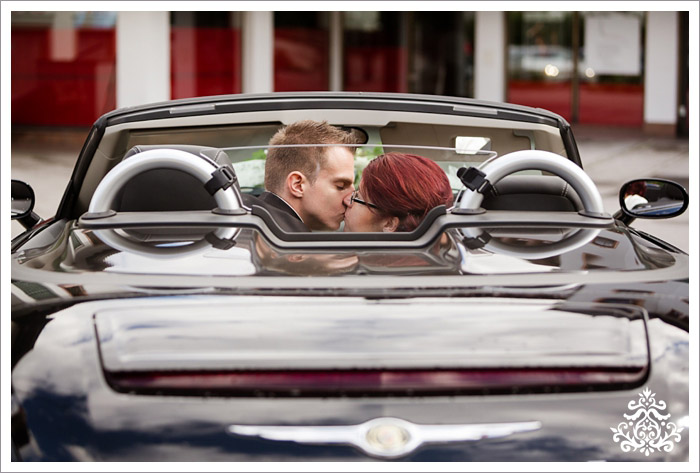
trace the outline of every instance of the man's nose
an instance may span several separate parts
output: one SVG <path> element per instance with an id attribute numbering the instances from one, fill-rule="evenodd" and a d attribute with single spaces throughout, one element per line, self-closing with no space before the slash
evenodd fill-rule
<path id="1" fill-rule="evenodd" d="M 345 207 L 350 207 L 352 203 L 351 200 L 353 194 L 355 189 L 354 190 L 354 186 L 350 186 L 350 190 L 346 195 L 343 200 L 343 205 L 344 203 Z"/>

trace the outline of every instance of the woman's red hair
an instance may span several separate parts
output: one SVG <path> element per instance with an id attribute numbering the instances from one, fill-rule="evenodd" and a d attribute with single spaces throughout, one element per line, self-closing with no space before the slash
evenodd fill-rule
<path id="1" fill-rule="evenodd" d="M 447 175 L 435 162 L 430 159 L 416 155 L 392 152 L 380 156 L 369 162 L 362 175 L 362 193 L 364 198 L 378 207 L 386 214 L 400 218 L 397 231 L 411 231 L 417 227 L 429 211 L 439 205 L 451 206 L 453 199 L 453 194 Z"/>

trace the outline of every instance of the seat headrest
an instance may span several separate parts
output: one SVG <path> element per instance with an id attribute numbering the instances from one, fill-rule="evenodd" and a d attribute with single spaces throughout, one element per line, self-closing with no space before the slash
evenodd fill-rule
<path id="1" fill-rule="evenodd" d="M 583 205 L 579 197 L 569 184 L 557 176 L 539 175 L 512 175 L 502 179 L 493 186 L 489 191 L 484 194 L 484 199 L 481 206 L 487 210 L 526 210 L 549 211 L 577 211 L 583 209 Z"/>
<path id="2" fill-rule="evenodd" d="M 114 205 L 116 211 L 169 211 L 210 210 L 217 207 L 216 201 L 205 189 L 204 185 L 194 177 L 186 172 L 174 169 L 164 168 L 148 170 L 132 178 L 123 186 L 116 199 Z M 154 149 L 172 149 L 187 152 L 194 155 L 210 159 L 218 166 L 232 166 L 231 160 L 223 150 L 217 148 L 194 145 L 165 145 L 138 145 L 133 147 L 125 154 L 124 159 L 132 159 L 142 152 Z M 238 182 L 233 183 L 238 189 Z"/>
<path id="3" fill-rule="evenodd" d="M 136 154 L 153 149 L 172 149 L 184 151 L 199 156 L 203 156 L 209 158 L 219 165 L 232 165 L 231 161 L 227 154 L 222 150 L 217 148 L 195 145 L 184 145 L 180 144 L 172 145 L 138 145 L 134 146 L 125 154 L 124 159 L 128 159 Z"/>

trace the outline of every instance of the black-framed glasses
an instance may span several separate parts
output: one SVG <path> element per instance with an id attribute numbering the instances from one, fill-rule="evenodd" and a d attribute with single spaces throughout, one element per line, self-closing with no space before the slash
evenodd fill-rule
<path id="1" fill-rule="evenodd" d="M 356 202 L 363 205 L 379 210 L 381 210 L 379 207 L 372 203 L 364 201 L 365 200 L 359 199 L 357 196 L 358 191 L 359 193 L 359 189 L 355 189 L 351 196 L 350 203 Z"/>

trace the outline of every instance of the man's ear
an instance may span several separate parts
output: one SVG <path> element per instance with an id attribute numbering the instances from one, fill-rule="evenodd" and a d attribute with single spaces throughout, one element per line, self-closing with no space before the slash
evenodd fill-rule
<path id="1" fill-rule="evenodd" d="M 396 231 L 397 228 L 399 223 L 399 218 L 395 216 L 390 216 L 392 217 L 386 217 L 383 223 L 382 231 L 385 232 L 392 232 Z"/>
<path id="2" fill-rule="evenodd" d="M 288 175 L 285 183 L 287 191 L 294 197 L 300 198 L 303 197 L 304 191 L 304 186 L 306 179 L 304 175 L 300 172 L 296 171 L 291 171 Z"/>

